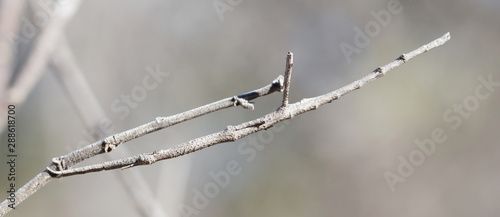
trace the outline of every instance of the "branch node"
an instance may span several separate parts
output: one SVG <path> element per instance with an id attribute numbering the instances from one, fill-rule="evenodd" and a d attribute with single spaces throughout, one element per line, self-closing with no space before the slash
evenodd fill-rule
<path id="1" fill-rule="evenodd" d="M 63 174 L 63 171 L 67 169 L 66 164 L 63 158 L 63 156 L 60 157 L 52 158 L 52 162 L 55 166 L 56 168 L 56 170 L 50 168 L 50 164 L 46 169 L 53 177 L 57 177 Z"/>
<path id="2" fill-rule="evenodd" d="M 136 160 L 135 161 L 135 162 L 122 167 L 121 166 L 121 170 L 127 169 L 135 166 L 147 164 L 151 164 L 155 162 L 154 158 L 151 157 L 153 156 L 145 156 L 145 154 L 140 154 Z"/>
<path id="3" fill-rule="evenodd" d="M 158 124 L 162 123 L 165 118 L 163 117 L 156 117 L 155 120 Z"/>
<path id="4" fill-rule="evenodd" d="M 385 73 L 382 68 L 383 67 L 379 67 L 377 68 L 372 72 L 376 74 L 377 74 L 376 77 L 380 77 L 385 75 Z"/>
<path id="5" fill-rule="evenodd" d="M 61 176 L 63 172 L 61 171 L 57 171 L 50 168 L 50 166 L 48 167 L 46 167 L 47 172 L 52 176 L 52 177 L 57 178 Z"/>
<path id="6" fill-rule="evenodd" d="M 270 124 L 268 124 L 264 123 L 264 124 L 259 125 L 258 129 L 259 127 L 259 130 L 268 130 L 266 129 L 270 128 Z"/>
<path id="7" fill-rule="evenodd" d="M 65 161 L 64 161 L 63 157 L 58 157 L 60 158 L 53 158 L 52 161 L 56 166 L 56 168 L 60 171 L 64 170 L 65 169 L 66 169 Z"/>
<path id="8" fill-rule="evenodd" d="M 398 58 L 400 59 L 404 62 L 406 62 L 408 59 L 407 54 L 403 54 Z"/>
<path id="9" fill-rule="evenodd" d="M 275 80 L 273 80 L 272 84 L 272 88 L 276 88 L 280 91 L 278 92 L 283 92 L 284 86 L 284 79 L 283 75 L 279 75 Z"/>
<path id="10" fill-rule="evenodd" d="M 246 100 L 247 99 L 240 98 L 236 96 L 233 97 L 234 106 L 238 106 L 238 105 L 246 109 L 254 110 L 254 105 Z"/>
<path id="11" fill-rule="evenodd" d="M 232 131 L 236 130 L 236 127 L 229 125 L 228 125 L 226 129 L 228 130 L 226 131 Z"/>
<path id="12" fill-rule="evenodd" d="M 116 147 L 116 145 L 108 143 L 105 143 L 104 147 L 104 151 L 107 153 L 113 151 Z"/>
<path id="13" fill-rule="evenodd" d="M 101 144 L 103 149 L 105 153 L 107 153 L 115 149 L 116 147 L 116 145 L 115 145 L 117 142 L 115 136 L 111 136 L 104 139 Z"/>

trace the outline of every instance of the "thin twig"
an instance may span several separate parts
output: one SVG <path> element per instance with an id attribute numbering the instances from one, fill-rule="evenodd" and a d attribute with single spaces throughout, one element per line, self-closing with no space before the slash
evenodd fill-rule
<path id="1" fill-rule="evenodd" d="M 75 0 L 59 6 L 53 13 L 53 16 L 47 24 L 42 27 L 36 38 L 32 48 L 15 81 L 6 93 L 10 102 L 17 105 L 22 104 L 40 78 L 46 63 L 55 46 L 57 40 L 60 33 L 70 18 L 74 15 L 78 8 L 80 0 Z M 16 206 L 34 193 L 50 181 L 52 178 L 48 173 L 42 172 L 28 182 L 20 189 L 16 191 Z M 13 208 L 8 207 L 9 201 L 5 199 L 0 205 L 0 216 L 4 215 Z M 11 22 L 16 22 L 15 20 L 11 20 Z M 26 2 L 23 0 L 20 3 Z"/>
<path id="2" fill-rule="evenodd" d="M 278 123 L 309 111 L 314 110 L 327 103 L 329 103 L 354 90 L 359 89 L 367 83 L 383 76 L 388 72 L 415 57 L 434 48 L 443 44 L 450 39 L 450 34 L 448 33 L 441 37 L 417 49 L 402 55 L 392 62 L 376 69 L 367 75 L 339 89 L 316 97 L 303 99 L 299 102 L 291 104 L 281 109 L 268 114 L 258 119 L 246 122 L 228 129 L 192 140 L 165 150 L 161 150 L 142 154 L 127 158 L 77 168 L 73 168 L 61 171 L 51 171 L 60 177 L 101 171 L 105 170 L 122 169 L 143 165 L 149 165 L 159 161 L 174 158 L 200 150 L 217 144 L 235 141 L 259 131 L 267 129 Z"/>
<path id="3" fill-rule="evenodd" d="M 287 106 L 289 101 L 288 97 L 289 95 L 291 78 L 293 63 L 293 53 L 288 51 L 286 59 L 285 74 L 284 86 L 283 95 L 282 107 L 286 107 Z"/>
<path id="4" fill-rule="evenodd" d="M 95 170 L 89 170 L 86 172 L 92 172 L 115 168 L 120 168 L 131 165 L 134 166 L 147 164 L 151 164 L 158 161 L 180 156 L 186 154 L 223 142 L 234 141 L 255 132 L 268 128 L 281 121 L 292 118 L 294 116 L 316 109 L 320 106 L 330 102 L 352 91 L 360 88 L 365 84 L 384 75 L 389 71 L 401 65 L 407 61 L 433 48 L 440 46 L 450 39 L 450 34 L 448 33 L 441 37 L 407 54 L 402 55 L 394 61 L 382 67 L 378 68 L 369 74 L 358 80 L 344 87 L 332 92 L 313 98 L 304 99 L 285 108 L 271 113 L 261 118 L 247 122 L 223 131 L 193 140 L 187 143 L 182 144 L 169 149 L 141 155 L 117 161 L 105 162 L 100 169 L 94 164 Z M 31 180 L 16 192 L 16 205 L 20 203 L 33 194 L 54 178 L 45 170 Z M 94 147 L 81 150 L 79 152 L 85 154 L 83 150 L 93 151 L 96 153 L 86 153 L 96 155 L 102 153 L 101 142 L 105 141 L 101 141 L 87 147 Z M 9 201 L 5 200 L 0 205 L 0 217 L 12 209 L 8 207 Z M 69 175 L 75 172 L 72 168 L 71 170 L 57 171 L 62 175 Z M 52 164 L 50 169 L 54 170 L 56 166 Z M 80 167 L 80 175 L 84 170 Z M 84 156 L 79 156 L 84 159 L 89 158 Z M 283 85 L 276 85 L 281 88 Z"/>
<path id="5" fill-rule="evenodd" d="M 157 117 L 156 120 L 140 126 L 111 136 L 63 156 L 56 160 L 69 167 L 93 156 L 114 150 L 118 145 L 148 134 L 200 116 L 223 109 L 241 105 L 243 107 L 248 107 L 248 101 L 256 98 L 264 96 L 282 89 L 283 80 L 283 76 L 279 75 L 271 84 L 253 91 L 220 100 L 191 110 L 167 117 Z M 49 169 L 55 169 L 52 164 Z"/>
<path id="6" fill-rule="evenodd" d="M 88 83 L 78 65 L 65 36 L 62 36 L 58 47 L 53 54 L 52 63 L 56 69 L 54 72 L 62 88 L 72 103 L 74 108 L 87 129 L 94 129 L 99 126 L 101 120 L 109 120 Z M 136 210 L 144 216 L 152 217 L 161 216 L 167 216 L 164 209 L 156 198 L 147 182 L 138 169 L 137 172 L 125 173 L 115 172 L 122 186 L 130 196 L 135 203 Z M 126 146 L 119 149 L 121 156 L 130 156 L 130 152 Z M 111 155 L 104 155 L 107 160 L 112 160 Z"/>
<path id="7" fill-rule="evenodd" d="M 53 174 L 48 171 L 50 170 L 54 171 L 58 167 L 63 170 L 84 160 L 106 152 L 105 150 L 109 151 L 118 144 L 126 142 L 139 137 L 165 128 L 203 115 L 223 109 L 238 106 L 238 102 L 235 103 L 235 97 L 228 98 L 175 115 L 168 117 L 159 117 L 154 121 L 124 132 L 111 136 L 65 155 L 58 158 L 53 159 L 53 163 L 49 165 L 48 169 L 43 171 L 17 191 L 16 192 L 16 206 L 36 192 L 53 179 Z M 281 91 L 283 87 L 283 77 L 281 74 L 270 84 L 256 90 L 235 96 L 239 99 L 249 101 L 272 93 L 277 91 Z M 0 217 L 11 210 L 8 206 L 9 200 L 4 200 L 0 205 Z M 109 149 L 106 148 L 107 144 Z"/>

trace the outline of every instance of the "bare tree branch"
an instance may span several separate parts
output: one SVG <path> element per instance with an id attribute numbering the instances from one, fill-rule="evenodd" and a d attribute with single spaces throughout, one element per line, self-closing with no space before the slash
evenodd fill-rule
<path id="1" fill-rule="evenodd" d="M 450 39 L 451 34 L 447 33 L 441 37 L 419 48 L 401 56 L 392 62 L 376 69 L 367 75 L 339 89 L 316 97 L 303 99 L 299 102 L 283 107 L 260 118 L 234 126 L 229 126 L 225 130 L 195 139 L 168 149 L 142 154 L 127 158 L 79 168 L 68 168 L 90 157 L 110 151 L 119 144 L 178 123 L 221 109 L 244 104 L 249 100 L 283 89 L 283 76 L 279 77 L 271 84 L 252 92 L 224 99 L 186 112 L 165 118 L 158 118 L 152 122 L 107 138 L 56 159 L 48 168 L 36 176 L 16 192 L 16 205 L 20 203 L 53 179 L 53 177 L 61 177 L 113 169 L 126 168 L 142 165 L 148 165 L 160 161 L 184 155 L 221 143 L 235 141 L 256 132 L 267 129 L 278 123 L 309 111 L 314 110 L 327 103 L 331 102 L 352 91 L 359 89 L 367 83 L 383 76 L 389 71 L 401 65 L 411 59 L 434 48 L 442 45 Z M 9 201 L 5 200 L 0 205 L 0 217 L 11 210 L 8 206 Z M 242 101 L 237 99 L 247 100 Z"/>
<path id="2" fill-rule="evenodd" d="M 243 107 L 242 103 L 249 104 L 248 101 L 279 91 L 283 88 L 283 76 L 280 75 L 270 84 L 256 90 L 217 101 L 179 114 L 167 117 L 159 117 L 154 121 L 135 128 L 106 138 L 63 156 L 53 159 L 53 163 L 49 165 L 48 170 L 43 171 L 17 191 L 16 192 L 16 206 L 33 194 L 53 179 L 52 175 L 48 171 L 63 170 L 84 160 L 109 151 L 113 150 L 117 145 L 176 124 L 213 112 L 223 109 L 241 105 Z M 0 216 L 2 216 L 11 210 L 8 206 L 9 200 L 4 200 L 0 205 Z"/>
<path id="3" fill-rule="evenodd" d="M 288 52 L 286 59 L 285 74 L 284 86 L 283 95 L 282 107 L 286 107 L 287 106 L 289 101 L 288 97 L 289 95 L 291 78 L 293 63 L 293 54 L 292 52 Z"/>
<path id="4" fill-rule="evenodd" d="M 263 117 L 243 123 L 237 126 L 228 126 L 228 128 L 222 131 L 198 138 L 165 150 L 161 150 L 142 154 L 127 158 L 76 168 L 71 168 L 66 170 L 54 171 L 49 168 L 50 172 L 55 174 L 60 177 L 103 171 L 103 170 L 124 169 L 142 165 L 149 165 L 159 161 L 174 158 L 200 150 L 218 144 L 228 142 L 232 142 L 262 130 L 268 129 L 278 123 L 309 111 L 314 110 L 327 103 L 329 103 L 354 90 L 359 89 L 367 83 L 383 76 L 388 72 L 415 57 L 434 48 L 443 44 L 451 38 L 450 34 L 446 33 L 445 35 L 419 48 L 401 56 L 392 62 L 376 69 L 369 74 L 339 89 L 316 97 L 303 99 L 299 102 L 282 107 L 278 110 L 268 114 Z M 291 59 L 291 53 L 288 53 L 287 60 Z"/>
<path id="5" fill-rule="evenodd" d="M 55 9 L 52 19 L 42 28 L 36 37 L 27 59 L 21 69 L 17 77 L 12 86 L 7 89 L 0 90 L 4 96 L 0 100 L 7 100 L 17 105 L 21 104 L 26 98 L 40 78 L 47 61 L 54 48 L 59 35 L 62 29 L 78 8 L 80 0 L 75 0 Z M 16 205 L 30 196 L 48 182 L 52 179 L 49 174 L 42 172 L 27 183 L 24 187 L 16 192 Z M 15 16 L 21 16 L 22 9 L 26 0 L 16 0 L 12 1 L 2 1 L 2 27 L 5 27 L 4 22 L 11 23 L 8 25 L 17 25 L 19 23 Z M 12 57 L 7 54 L 3 60 L 5 64 L 1 70 L 0 75 L 4 79 L 2 86 L 10 80 L 12 73 Z M 0 204 L 0 216 L 4 215 L 12 209 L 8 207 L 8 201 L 6 200 Z M 3 33 L 9 33 L 16 34 L 17 30 L 10 28 L 2 29 Z M 2 125 L 0 132 L 5 128 Z M 18 4 L 15 7 L 11 4 Z M 7 19 L 4 16 L 12 17 Z M 0 111 L 3 111 L 3 105 Z"/>
<path id="6" fill-rule="evenodd" d="M 148 134 L 174 125 L 204 115 L 223 109 L 238 106 L 240 106 L 249 108 L 248 101 L 281 90 L 283 82 L 283 77 L 281 75 L 270 84 L 257 90 L 220 100 L 182 113 L 167 117 L 157 117 L 156 120 L 124 132 L 111 136 L 87 146 L 54 160 L 58 165 L 50 165 L 55 167 L 49 167 L 49 169 L 62 168 L 67 168 L 84 160 L 93 156 L 114 150 L 118 145 Z"/>

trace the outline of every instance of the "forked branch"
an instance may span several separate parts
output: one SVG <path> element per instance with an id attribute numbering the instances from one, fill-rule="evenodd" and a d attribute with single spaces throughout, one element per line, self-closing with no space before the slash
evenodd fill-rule
<path id="1" fill-rule="evenodd" d="M 16 205 L 30 196 L 54 178 L 121 168 L 129 168 L 141 165 L 148 165 L 159 161 L 177 157 L 187 154 L 221 143 L 235 141 L 256 132 L 267 129 L 278 123 L 309 111 L 314 110 L 327 103 L 331 102 L 352 91 L 360 88 L 367 83 L 383 76 L 388 72 L 415 57 L 434 48 L 442 45 L 450 39 L 451 34 L 447 33 L 441 37 L 419 48 L 401 56 L 387 65 L 378 68 L 362 78 L 334 91 L 312 98 L 307 98 L 292 104 L 287 103 L 291 71 L 293 63 L 292 54 L 288 52 L 285 74 L 288 78 L 279 77 L 270 85 L 248 93 L 224 99 L 183 113 L 165 118 L 161 117 L 149 123 L 104 139 L 54 160 L 51 165 L 16 192 Z M 150 153 L 146 153 L 131 157 L 78 168 L 69 168 L 72 166 L 88 158 L 113 150 L 118 145 L 147 134 L 202 115 L 222 109 L 240 105 L 251 110 L 254 106 L 247 101 L 273 92 L 283 90 L 283 102 L 281 108 L 262 117 L 236 126 L 230 126 L 226 129 L 206 136 L 201 137 L 165 150 L 161 150 Z M 9 201 L 5 200 L 0 205 L 0 217 L 11 210 L 8 206 Z"/>
<path id="2" fill-rule="evenodd" d="M 270 84 L 256 90 L 217 101 L 185 112 L 175 115 L 167 117 L 159 117 L 154 121 L 148 123 L 132 129 L 113 135 L 60 157 L 51 159 L 53 161 L 45 170 L 40 173 L 21 188 L 16 191 L 16 196 L 15 207 L 52 180 L 57 172 L 53 171 L 65 170 L 76 164 L 81 162 L 86 159 L 111 151 L 119 145 L 128 141 L 188 120 L 223 109 L 237 106 L 241 106 L 248 109 L 252 109 L 253 105 L 248 101 L 279 91 L 283 90 L 283 77 L 281 74 Z M 0 205 L 0 216 L 4 215 L 12 209 L 9 207 L 9 202 L 6 198 Z"/>
<path id="3" fill-rule="evenodd" d="M 192 140 L 165 150 L 160 150 L 150 153 L 146 153 L 127 158 L 102 163 L 93 165 L 59 171 L 50 171 L 59 177 L 116 169 L 124 169 L 142 165 L 149 165 L 159 161 L 177 157 L 197 151 L 217 144 L 235 141 L 244 137 L 262 130 L 268 129 L 278 123 L 309 111 L 314 110 L 327 103 L 329 103 L 354 90 L 359 89 L 367 83 L 385 75 L 389 71 L 401 65 L 411 59 L 438 46 L 443 44 L 450 39 L 450 34 L 448 33 L 441 37 L 409 53 L 402 55 L 392 62 L 384 66 L 378 68 L 362 78 L 347 85 L 339 89 L 316 97 L 303 99 L 299 102 L 288 105 L 287 99 L 288 95 L 287 86 L 289 87 L 290 81 L 287 77 L 291 74 L 292 60 L 292 54 L 290 51 L 287 56 L 286 72 L 283 96 L 283 105 L 280 109 L 270 113 L 261 118 L 246 122 L 236 126 L 229 126 L 228 129 Z"/>

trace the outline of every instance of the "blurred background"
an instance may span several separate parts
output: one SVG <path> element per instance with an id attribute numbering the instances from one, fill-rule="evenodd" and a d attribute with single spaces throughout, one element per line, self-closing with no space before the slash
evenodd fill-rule
<path id="1" fill-rule="evenodd" d="M 500 199 L 499 141 L 500 117 L 499 64 L 500 2 L 495 0 L 469 1 L 462 0 L 338 1 L 284 1 L 210 0 L 190 1 L 151 0 L 147 1 L 119 0 L 102 1 L 2 0 L 0 4 L 0 55 L 2 123 L 0 162 L 7 162 L 6 107 L 10 104 L 16 104 L 17 155 L 16 186 L 21 186 L 45 169 L 53 157 L 61 156 L 114 133 L 121 132 L 151 121 L 156 117 L 173 115 L 208 103 L 256 89 L 268 84 L 284 71 L 286 51 L 295 53 L 290 102 L 336 90 L 400 56 L 449 32 L 451 41 L 414 59 L 380 79 L 323 107 L 236 142 L 221 144 L 195 153 L 143 167 L 75 176 L 53 180 L 6 216 L 343 216 L 498 216 Z M 125 144 L 106 156 L 97 156 L 80 164 L 86 165 L 171 147 L 181 143 L 267 114 L 281 105 L 280 92 L 255 100 L 255 110 L 231 108 L 201 117 L 154 133 Z M 9 165 L 2 163 L 0 167 L 0 195 L 7 198 Z"/>

